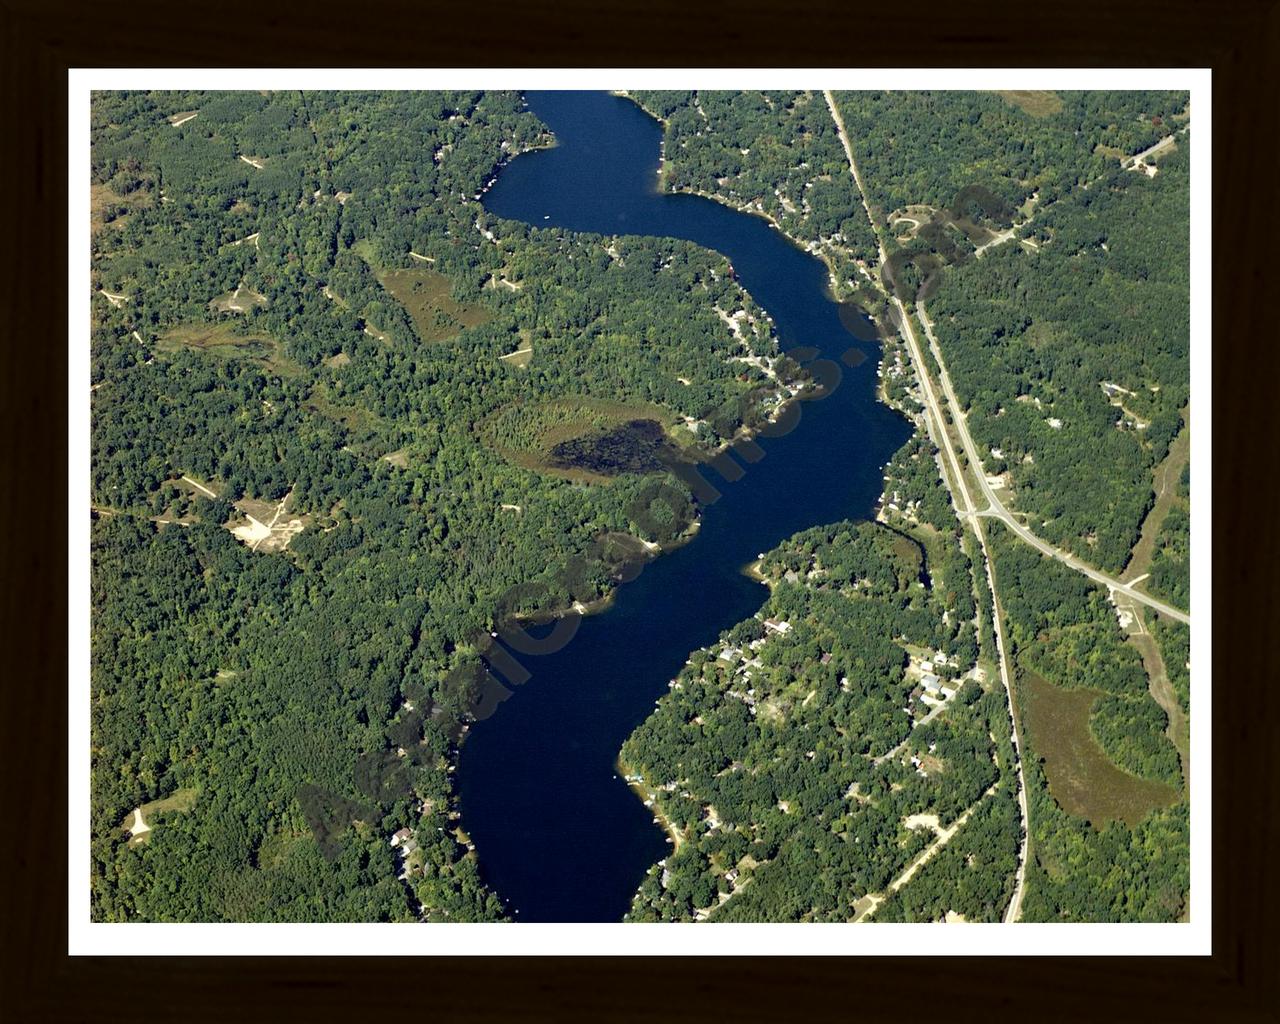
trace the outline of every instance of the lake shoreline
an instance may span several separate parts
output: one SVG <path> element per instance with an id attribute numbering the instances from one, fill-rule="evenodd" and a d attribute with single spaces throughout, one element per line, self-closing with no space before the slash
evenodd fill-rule
<path id="1" fill-rule="evenodd" d="M 674 852 L 678 852 L 683 843 L 687 841 L 685 836 L 666 815 L 661 808 L 659 792 L 646 784 L 642 777 L 636 775 L 632 767 L 625 762 L 620 752 L 614 765 L 618 775 L 638 797 L 648 810 L 652 811 L 655 820 L 663 829 L 671 840 Z"/>
<path id="2" fill-rule="evenodd" d="M 729 258 L 740 285 L 793 354 L 810 346 L 826 360 L 850 365 L 841 388 L 792 395 L 775 381 L 755 395 L 773 420 L 735 428 L 731 438 L 690 466 L 714 487 L 687 533 L 671 543 L 619 541 L 618 550 L 630 565 L 589 589 L 594 600 L 570 606 L 562 585 L 556 617 L 589 613 L 575 640 L 540 661 L 538 673 L 556 684 L 521 691 L 521 715 L 495 715 L 470 737 L 459 782 L 461 806 L 495 891 L 521 909 L 521 920 L 620 920 L 640 880 L 677 840 L 668 822 L 658 831 L 649 824 L 659 793 L 630 785 L 646 809 L 622 794 L 610 770 L 637 724 L 647 718 L 686 658 L 734 623 L 757 612 L 767 596 L 758 589 L 760 567 L 747 560 L 803 529 L 844 518 L 864 518 L 884 488 L 879 469 L 913 428 L 878 400 L 873 364 L 857 368 L 857 355 L 878 339 L 856 304 L 833 298 L 830 265 L 755 210 L 739 211 L 715 198 L 673 196 L 654 189 L 661 125 L 635 104 L 596 94 L 552 92 L 530 95 L 530 105 L 560 141 L 559 152 L 534 154 L 486 195 L 485 209 L 496 217 L 536 225 L 551 220 L 566 230 L 608 237 L 620 233 L 686 240 Z M 549 813 L 567 830 L 586 830 L 595 837 L 589 847 L 561 842 L 545 825 Z M 689 541 L 704 525 L 712 533 L 675 559 L 656 559 Z M 790 428 L 801 399 L 811 400 L 797 429 Z M 760 460 L 749 439 L 759 436 L 771 459 Z M 564 796 L 554 811 L 546 805 L 548 793 Z M 636 583 L 626 596 L 618 593 L 623 580 Z M 629 515 L 612 525 L 626 531 Z M 829 473 L 833 458 L 845 471 Z M 645 484 L 632 477 L 627 492 Z M 681 466 L 686 482 L 702 488 Z"/>

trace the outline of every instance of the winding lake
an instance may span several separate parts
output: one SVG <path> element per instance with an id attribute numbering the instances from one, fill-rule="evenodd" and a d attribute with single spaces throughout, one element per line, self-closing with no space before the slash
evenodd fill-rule
<path id="1" fill-rule="evenodd" d="M 491 717 L 474 725 L 462 749 L 458 777 L 462 823 L 475 842 L 483 876 L 521 921 L 607 922 L 621 920 L 647 868 L 672 850 L 664 833 L 614 769 L 621 743 L 649 713 L 693 650 L 712 642 L 722 630 L 758 611 L 768 592 L 743 574 L 743 567 L 790 535 L 809 526 L 868 515 L 881 490 L 883 466 L 911 434 L 907 421 L 875 399 L 879 350 L 872 324 L 859 317 L 854 337 L 827 292 L 827 268 L 763 220 L 700 197 L 657 193 L 662 127 L 629 100 L 597 92 L 528 93 L 528 106 L 556 134 L 557 147 L 521 155 L 504 168 L 483 203 L 496 216 L 575 231 L 674 237 L 715 249 L 729 258 L 742 284 L 772 317 L 783 349 L 811 346 L 837 362 L 854 345 L 870 358 L 844 370 L 841 384 L 826 398 L 800 404 L 801 422 L 786 436 L 757 439 L 766 454 L 732 483 L 704 469 L 723 497 L 701 509 L 701 528 L 694 541 L 647 564 L 637 579 L 620 587 L 609 611 L 584 618 L 573 641 L 555 654 L 517 656 L 532 676 Z"/>

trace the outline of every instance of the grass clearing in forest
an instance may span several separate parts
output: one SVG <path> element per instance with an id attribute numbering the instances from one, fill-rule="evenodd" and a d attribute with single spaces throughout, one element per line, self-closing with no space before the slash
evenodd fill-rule
<path id="1" fill-rule="evenodd" d="M 183 349 L 202 352 L 221 358 L 246 358 L 257 362 L 278 375 L 295 377 L 302 369 L 283 354 L 281 344 L 268 335 L 258 332 L 239 334 L 232 323 L 197 323 L 172 327 L 158 338 L 157 348 L 159 352 L 171 354 Z"/>
<path id="2" fill-rule="evenodd" d="M 527 469 L 581 482 L 606 482 L 610 477 L 587 469 L 557 464 L 553 451 L 560 445 L 594 435 L 602 434 L 638 420 L 653 420 L 667 427 L 672 421 L 672 414 L 661 406 L 643 402 L 626 403 L 579 396 L 571 396 L 537 403 L 508 405 L 496 411 L 478 426 L 477 431 L 484 444 L 507 461 Z"/>
<path id="3" fill-rule="evenodd" d="M 428 268 L 406 268 L 380 271 L 377 276 L 380 283 L 409 313 L 422 339 L 428 342 L 442 341 L 454 337 L 464 329 L 481 326 L 491 318 L 489 312 L 481 306 L 461 304 L 452 298 L 452 283 L 448 277 Z"/>
<path id="4" fill-rule="evenodd" d="M 361 406 L 340 404 L 332 401 L 325 386 L 319 386 L 313 392 L 305 404 L 305 408 L 323 417 L 338 423 L 353 433 L 360 434 L 379 424 L 379 417 L 369 410 Z"/>
<path id="5" fill-rule="evenodd" d="M 523 369 L 529 365 L 533 356 L 533 350 L 532 346 L 525 346 L 505 355 L 499 357 L 499 360 L 509 365 Z"/>
<path id="6" fill-rule="evenodd" d="M 151 204 L 151 192 L 139 190 L 124 197 L 116 192 L 107 184 L 93 184 L 91 188 L 91 234 L 95 235 L 108 226 L 118 229 L 123 227 L 134 210 L 143 209 Z"/>
<path id="7" fill-rule="evenodd" d="M 1007 90 L 997 92 L 1006 102 L 1019 108 L 1029 115 L 1037 118 L 1050 116 L 1063 110 L 1063 102 L 1055 92 L 1046 90 Z"/>
<path id="8" fill-rule="evenodd" d="M 1143 521 L 1139 539 L 1132 550 L 1131 557 L 1121 578 L 1130 582 L 1149 573 L 1160 532 L 1169 511 L 1176 503 L 1188 505 L 1178 494 L 1178 485 L 1182 472 L 1190 457 L 1189 405 L 1181 410 L 1182 424 L 1178 434 L 1171 443 L 1165 458 L 1153 471 L 1154 504 Z M 1144 589 L 1147 581 L 1143 581 L 1137 585 Z"/>
<path id="9" fill-rule="evenodd" d="M 244 313 L 255 307 L 267 306 L 268 302 L 266 297 L 241 284 L 231 292 L 216 297 L 210 301 L 209 308 L 219 312 Z"/>
<path id="10" fill-rule="evenodd" d="M 131 832 L 130 845 L 138 845 L 149 841 L 156 825 L 155 818 L 159 815 L 169 812 L 183 813 L 191 810 L 198 795 L 199 790 L 193 786 L 176 790 L 168 796 L 142 805 L 129 813 L 121 824 L 121 830 Z"/>
<path id="11" fill-rule="evenodd" d="M 1017 673 L 1016 689 L 1029 744 L 1034 754 L 1042 758 L 1051 796 L 1066 812 L 1089 820 L 1096 828 L 1117 819 L 1132 827 L 1152 810 L 1175 803 L 1181 795 L 1177 789 L 1162 783 L 1141 779 L 1120 769 L 1107 756 L 1090 731 L 1090 711 L 1103 691 L 1088 688 L 1068 689 L 1054 685 L 1036 673 L 1022 670 Z"/>

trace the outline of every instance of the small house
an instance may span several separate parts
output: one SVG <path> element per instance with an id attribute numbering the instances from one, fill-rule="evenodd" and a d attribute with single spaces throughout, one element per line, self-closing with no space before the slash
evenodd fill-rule
<path id="1" fill-rule="evenodd" d="M 393 834 L 390 840 L 390 846 L 396 847 L 411 839 L 412 835 L 412 830 L 406 827 L 399 830 Z"/>

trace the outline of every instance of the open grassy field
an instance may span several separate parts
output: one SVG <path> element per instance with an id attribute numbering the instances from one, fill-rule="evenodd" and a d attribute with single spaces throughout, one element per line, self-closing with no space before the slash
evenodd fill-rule
<path id="1" fill-rule="evenodd" d="M 1043 761 L 1051 795 L 1063 809 L 1098 826 L 1115 819 L 1132 826 L 1153 809 L 1172 804 L 1180 798 L 1179 790 L 1161 783 L 1140 779 L 1120 769 L 1110 760 L 1094 738 L 1089 726 L 1090 710 L 1102 691 L 1094 689 L 1068 689 L 1057 686 L 1035 673 L 1022 670 L 1017 673 L 1016 687 L 1030 747 Z"/>
<path id="2" fill-rule="evenodd" d="M 280 343 L 268 335 L 257 332 L 239 334 L 232 323 L 197 323 L 172 327 L 159 337 L 157 346 L 160 353 L 173 353 L 185 348 L 206 353 L 221 358 L 246 358 L 257 362 L 278 375 L 293 376 L 301 373 L 301 368 L 284 354 Z"/>
<path id="3" fill-rule="evenodd" d="M 219 312 L 244 313 L 253 308 L 268 305 L 267 299 L 262 295 L 242 285 L 232 291 L 216 297 L 210 301 L 209 307 Z"/>
<path id="4" fill-rule="evenodd" d="M 572 396 L 531 404 L 513 404 L 497 411 L 476 428 L 483 443 L 509 462 L 527 469 L 584 482 L 605 482 L 609 477 L 580 468 L 557 465 L 553 453 L 558 446 L 583 438 L 604 433 L 637 420 L 654 420 L 666 427 L 672 423 L 673 415 L 661 406 L 642 402 L 624 403 L 579 396 Z"/>
<path id="5" fill-rule="evenodd" d="M 489 320 L 489 312 L 480 306 L 459 304 L 451 296 L 452 283 L 448 277 L 426 267 L 381 271 L 377 276 L 383 287 L 407 309 L 422 339 L 429 342 L 442 341 L 455 336 L 464 329 L 482 325 Z"/>
<path id="6" fill-rule="evenodd" d="M 1010 90 L 997 92 L 1005 101 L 1021 109 L 1032 117 L 1046 117 L 1057 113 L 1063 109 L 1063 103 L 1055 92 L 1039 90 Z"/>

